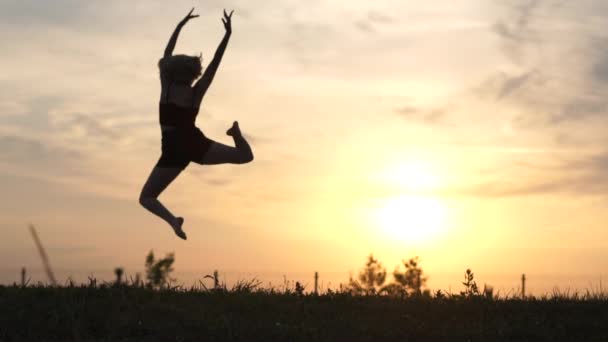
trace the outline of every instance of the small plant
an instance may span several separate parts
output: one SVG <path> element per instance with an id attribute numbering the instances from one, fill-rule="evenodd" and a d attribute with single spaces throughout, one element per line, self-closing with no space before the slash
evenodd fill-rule
<path id="1" fill-rule="evenodd" d="M 480 291 L 474 276 L 474 273 L 470 269 L 466 269 L 464 277 L 465 279 L 462 284 L 465 286 L 465 290 L 460 292 L 460 295 L 467 298 L 478 297 L 483 297 L 487 299 L 495 299 L 494 294 L 494 289 L 491 285 L 484 284 L 483 291 Z"/>
<path id="2" fill-rule="evenodd" d="M 254 293 L 257 291 L 262 291 L 261 286 L 262 282 L 254 278 L 255 279 L 249 280 L 240 280 L 235 283 L 229 291 L 224 282 L 221 286 L 224 292 L 235 294 L 233 293 L 249 294 Z"/>
<path id="3" fill-rule="evenodd" d="M 467 269 L 464 276 L 465 280 L 462 284 L 465 286 L 465 290 L 460 292 L 461 295 L 465 297 L 470 297 L 479 296 L 480 294 L 477 284 L 474 278 L 474 273 L 470 270 L 472 269 Z"/>
<path id="4" fill-rule="evenodd" d="M 295 294 L 299 296 L 303 296 L 304 295 L 305 287 L 301 283 L 297 281 L 295 284 Z"/>
<path id="5" fill-rule="evenodd" d="M 438 300 L 442 300 L 447 299 L 447 297 L 445 293 L 441 290 L 437 290 L 434 296 L 434 298 Z"/>
<path id="6" fill-rule="evenodd" d="M 148 281 L 146 285 L 151 288 L 155 288 L 157 289 L 164 288 L 171 282 L 176 280 L 170 278 L 170 274 L 173 270 L 172 266 L 175 260 L 173 253 L 169 253 L 163 258 L 156 260 L 153 251 L 151 250 L 146 258 L 145 267 L 146 265 L 146 277 Z"/>

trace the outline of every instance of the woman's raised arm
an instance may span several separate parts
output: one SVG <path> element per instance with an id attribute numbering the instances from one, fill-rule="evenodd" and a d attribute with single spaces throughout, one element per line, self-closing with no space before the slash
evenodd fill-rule
<path id="1" fill-rule="evenodd" d="M 201 100 L 209 87 L 216 73 L 225 51 L 230 37 L 232 32 L 231 22 L 231 18 L 234 11 L 231 11 L 229 15 L 224 9 L 224 15 L 222 19 L 226 32 L 215 53 L 214 57 L 207 67 L 204 73 L 201 78 L 197 81 L 194 87 L 195 93 L 200 100 Z"/>
<path id="2" fill-rule="evenodd" d="M 186 17 L 179 22 L 170 39 L 167 45 L 164 53 L 164 57 L 168 57 L 172 56 L 173 51 L 176 45 L 177 40 L 182 27 L 191 19 L 199 17 L 199 15 L 193 15 L 194 8 L 192 8 L 192 10 L 188 13 Z"/>

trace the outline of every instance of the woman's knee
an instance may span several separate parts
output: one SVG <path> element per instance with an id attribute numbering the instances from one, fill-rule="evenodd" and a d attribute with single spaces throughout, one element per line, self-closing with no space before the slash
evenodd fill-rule
<path id="1" fill-rule="evenodd" d="M 139 204 L 145 207 L 149 206 L 150 204 L 156 200 L 156 198 L 147 194 L 143 192 L 142 192 L 139 197 Z"/>
<path id="2" fill-rule="evenodd" d="M 149 198 L 144 196 L 140 195 L 139 200 L 139 204 L 144 207 L 146 207 L 149 202 Z"/>
<path id="3" fill-rule="evenodd" d="M 239 158 L 239 164 L 243 164 L 252 162 L 254 159 L 253 153 L 250 151 L 241 151 Z"/>

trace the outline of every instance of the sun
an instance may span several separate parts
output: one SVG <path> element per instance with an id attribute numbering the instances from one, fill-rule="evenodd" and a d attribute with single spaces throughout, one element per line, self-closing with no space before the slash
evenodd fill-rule
<path id="1" fill-rule="evenodd" d="M 438 236 L 447 229 L 448 219 L 448 209 L 445 203 L 437 194 L 436 190 L 441 188 L 442 180 L 431 166 L 432 165 L 421 160 L 410 160 L 395 163 L 378 173 L 378 179 L 388 188 L 393 189 L 388 192 L 390 196 L 374 200 L 371 209 L 371 223 L 374 228 L 381 231 L 389 239 L 415 243 L 428 242 Z"/>
<path id="2" fill-rule="evenodd" d="M 447 223 L 447 209 L 441 200 L 430 197 L 411 195 L 404 195 L 397 197 L 389 198 L 381 202 L 378 206 L 373 209 L 373 224 L 391 239 L 396 239 L 400 241 L 407 241 L 415 243 L 427 242 L 440 235 L 445 228 Z"/>

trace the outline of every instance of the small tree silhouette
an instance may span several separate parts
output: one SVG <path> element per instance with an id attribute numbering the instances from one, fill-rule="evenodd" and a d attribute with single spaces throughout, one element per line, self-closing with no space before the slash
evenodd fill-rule
<path id="1" fill-rule="evenodd" d="M 461 291 L 461 295 L 465 297 L 469 297 L 478 296 L 480 295 L 479 289 L 476 282 L 474 278 L 474 273 L 470 270 L 472 269 L 467 269 L 464 276 L 465 280 L 462 284 L 465 286 L 465 291 Z"/>
<path id="2" fill-rule="evenodd" d="M 114 272 L 116 276 L 115 286 L 119 286 L 123 284 L 123 282 L 122 278 L 124 273 L 124 269 L 122 267 L 119 267 L 115 268 Z"/>
<path id="3" fill-rule="evenodd" d="M 173 270 L 172 266 L 175 260 L 173 253 L 169 253 L 163 258 L 156 260 L 155 259 L 153 251 L 151 250 L 146 258 L 145 267 L 146 265 L 146 277 L 148 281 L 146 286 L 153 288 L 164 288 L 170 282 L 175 280 L 168 277 Z"/>
<path id="4" fill-rule="evenodd" d="M 385 282 L 387 273 L 381 263 L 370 254 L 368 260 L 364 269 L 359 273 L 358 280 L 356 280 L 350 277 L 349 282 L 349 288 L 351 292 L 356 295 L 373 295 L 379 292 Z"/>
<path id="5" fill-rule="evenodd" d="M 426 286 L 427 277 L 423 276 L 423 271 L 421 267 L 419 267 L 419 257 L 409 259 L 408 261 L 402 260 L 405 270 L 401 273 L 397 267 L 393 273 L 393 276 L 396 284 L 402 288 L 404 292 L 410 295 L 422 295 L 422 288 Z"/>

